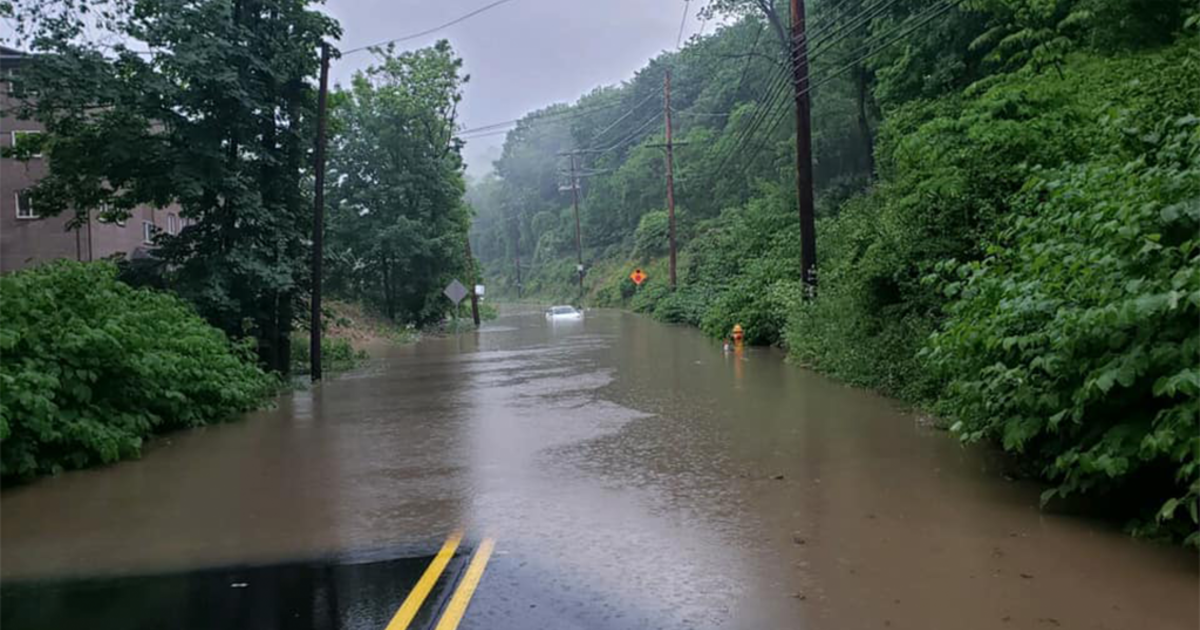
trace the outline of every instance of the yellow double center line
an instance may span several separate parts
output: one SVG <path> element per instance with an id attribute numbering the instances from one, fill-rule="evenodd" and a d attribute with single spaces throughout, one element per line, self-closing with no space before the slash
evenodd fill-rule
<path id="1" fill-rule="evenodd" d="M 435 630 L 455 630 L 459 624 L 482 576 L 487 563 L 494 549 L 495 541 L 490 538 L 486 538 L 481 543 L 473 556 L 465 574 L 437 625 Z"/>
<path id="2" fill-rule="evenodd" d="M 460 544 L 463 536 L 463 531 L 456 531 L 448 538 L 387 626 L 385 630 L 406 630 L 418 612 Z M 485 538 L 474 554 L 462 579 L 434 630 L 455 630 L 461 621 L 486 567 L 495 545 L 494 539 Z"/>

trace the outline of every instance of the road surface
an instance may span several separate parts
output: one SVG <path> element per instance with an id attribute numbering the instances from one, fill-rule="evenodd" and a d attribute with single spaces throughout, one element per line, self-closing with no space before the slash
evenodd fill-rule
<path id="1" fill-rule="evenodd" d="M 1039 511 L 1037 484 L 1004 480 L 1003 461 L 985 448 L 966 448 L 893 402 L 784 363 L 777 350 L 755 349 L 728 355 L 696 331 L 616 311 L 589 311 L 584 322 L 549 325 L 538 312 L 508 315 L 473 333 L 387 349 L 366 367 L 281 398 L 276 407 L 230 424 L 166 436 L 138 461 L 38 481 L 0 495 L 0 624 L 7 630 L 30 628 L 385 628 L 408 598 L 421 594 L 408 628 L 455 628 L 448 616 L 459 606 L 461 629 L 557 628 L 948 628 L 1144 628 L 1194 630 L 1200 623 L 1195 554 L 1126 538 L 1115 525 L 1091 518 Z M 463 536 L 436 573 L 428 568 L 458 530 Z"/>

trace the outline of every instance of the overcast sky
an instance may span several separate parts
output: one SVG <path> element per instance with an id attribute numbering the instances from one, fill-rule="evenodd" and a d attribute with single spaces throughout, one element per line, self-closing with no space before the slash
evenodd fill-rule
<path id="1" fill-rule="evenodd" d="M 470 76 L 459 111 L 461 123 L 470 128 L 508 120 L 555 102 L 572 101 L 597 86 L 614 84 L 629 78 L 651 58 L 675 45 L 685 0 L 513 0 L 432 35 L 399 44 L 412 49 L 430 45 L 440 38 L 447 38 L 464 61 L 465 69 Z M 327 0 L 326 10 L 340 21 L 344 32 L 338 48 L 345 50 L 433 28 L 488 4 L 493 0 Z M 470 140 L 465 153 L 471 175 L 486 173 L 504 140 L 503 134 Z M 347 83 L 355 70 L 365 67 L 373 58 L 363 51 L 335 61 L 332 71 L 333 80 Z M 691 0 L 683 35 L 685 40 L 704 26 L 696 15 L 703 0 Z"/>

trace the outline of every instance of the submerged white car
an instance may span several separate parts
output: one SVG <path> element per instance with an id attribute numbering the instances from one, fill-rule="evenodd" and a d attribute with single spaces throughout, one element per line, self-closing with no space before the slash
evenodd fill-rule
<path id="1" fill-rule="evenodd" d="M 571 306 L 556 306 L 552 307 L 546 311 L 546 318 L 550 321 L 579 321 L 583 319 L 583 313 Z"/>

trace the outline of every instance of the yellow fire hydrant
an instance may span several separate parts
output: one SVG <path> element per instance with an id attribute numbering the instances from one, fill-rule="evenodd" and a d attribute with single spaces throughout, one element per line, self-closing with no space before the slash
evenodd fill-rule
<path id="1" fill-rule="evenodd" d="M 744 337 L 744 332 L 743 327 L 739 324 L 735 324 L 731 332 L 731 336 L 736 346 L 737 345 L 742 345 Z"/>

